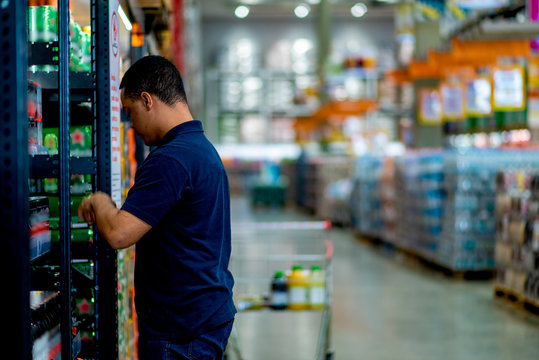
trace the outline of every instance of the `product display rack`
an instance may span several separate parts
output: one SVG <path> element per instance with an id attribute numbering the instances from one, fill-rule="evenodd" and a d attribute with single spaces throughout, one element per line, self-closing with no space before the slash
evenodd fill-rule
<path id="1" fill-rule="evenodd" d="M 91 51 L 92 59 L 90 72 L 77 72 L 70 68 L 70 17 L 68 0 L 58 0 L 57 14 L 58 28 L 57 39 L 51 42 L 28 42 L 27 29 L 28 7 L 26 2 L 10 1 L 0 8 L 2 58 L 0 62 L 0 88 L 2 92 L 2 106 L 0 110 L 1 179 L 0 210 L 4 220 L 0 226 L 6 251 L 2 262 L 1 275 L 10 293 L 4 299 L 4 306 L 11 315 L 9 323 L 10 330 L 4 344 L 15 359 L 31 359 L 36 329 L 36 309 L 30 307 L 30 291 L 37 290 L 59 294 L 53 303 L 56 308 L 42 309 L 59 327 L 60 345 L 55 342 L 57 358 L 66 359 L 81 357 L 85 359 L 106 359 L 117 358 L 118 351 L 117 320 L 117 253 L 86 224 L 72 220 L 77 216 L 71 193 L 71 174 L 90 176 L 92 191 L 111 193 L 111 77 L 109 67 L 109 53 L 111 37 L 110 10 L 116 1 L 93 0 L 91 4 Z M 59 241 L 51 243 L 51 250 L 30 261 L 29 200 L 30 194 L 51 196 L 41 190 L 29 192 L 29 179 L 42 179 L 57 178 L 58 220 L 56 225 Z M 28 81 L 38 82 L 43 90 L 43 105 L 47 107 L 47 126 L 58 126 L 58 154 L 28 155 Z M 77 125 L 82 122 L 92 127 L 92 156 L 70 155 L 70 127 L 73 122 Z M 76 297 L 82 293 L 91 295 L 93 312 L 83 316 L 75 312 Z M 80 326 L 87 327 L 93 336 L 92 340 L 81 346 Z M 75 232 L 83 230 L 90 236 L 85 243 L 77 242 Z M 82 120 L 79 113 L 69 115 L 81 104 L 85 104 L 86 116 Z M 52 71 L 28 70 L 29 66 L 44 66 L 55 67 Z M 86 274 L 74 266 L 83 262 L 93 270 Z"/>
<path id="2" fill-rule="evenodd" d="M 2 102 L 0 109 L 0 144 L 1 148 L 0 175 L 0 213 L 3 219 L 0 223 L 0 229 L 3 248 L 0 275 L 3 283 L 10 291 L 9 296 L 3 296 L 3 305 L 7 310 L 10 330 L 2 338 L 2 347 L 9 350 L 14 359 L 31 359 L 31 342 L 29 296 L 30 286 L 28 279 L 30 275 L 29 258 L 29 232 L 27 222 L 29 207 L 28 201 L 20 201 L 28 198 L 29 192 L 27 181 L 28 177 L 28 156 L 26 151 L 20 151 L 27 147 L 27 124 L 16 120 L 26 118 L 26 70 L 27 66 L 26 51 L 26 4 L 19 1 L 12 1 L 0 6 L 0 23 L 2 55 L 0 61 L 0 87 Z"/>
<path id="3" fill-rule="evenodd" d="M 316 76 L 312 73 L 301 74 L 288 71 L 280 71 L 264 69 L 244 73 L 240 72 L 229 72 L 217 69 L 211 69 L 207 73 L 205 81 L 206 87 L 206 114 L 210 133 L 214 134 L 220 142 L 230 142 L 227 137 L 231 136 L 235 139 L 232 143 L 255 142 L 269 142 L 277 140 L 271 138 L 270 133 L 275 119 L 286 118 L 291 120 L 299 116 L 306 116 L 314 112 L 318 104 L 296 104 L 294 97 L 310 86 L 316 84 Z M 264 119 L 264 132 L 263 139 L 254 140 L 245 138 L 245 134 L 241 135 L 242 122 L 246 116 L 256 116 Z M 235 124 L 230 130 L 226 123 L 226 118 L 235 118 Z M 281 91 L 283 86 L 289 91 L 285 94 Z M 257 85 L 250 88 L 248 83 Z"/>
<path id="4" fill-rule="evenodd" d="M 99 165 L 97 173 L 97 189 L 111 195 L 112 188 L 111 171 L 111 96 L 111 76 L 109 69 L 111 58 L 110 50 L 111 32 L 112 25 L 110 22 L 109 11 L 112 1 L 92 0 L 92 6 L 95 10 L 96 17 L 92 18 L 92 27 L 95 31 L 95 44 L 101 44 L 101 47 L 97 46 L 96 53 L 96 101 L 99 106 L 93 111 L 96 116 L 97 138 L 94 142 L 97 146 L 93 153 L 97 155 L 97 161 Z M 96 354 L 98 358 L 103 359 L 112 357 L 117 358 L 118 350 L 117 317 L 118 313 L 117 274 L 117 263 L 116 252 L 98 234 L 97 238 L 96 261 L 96 309 L 97 349 Z"/>

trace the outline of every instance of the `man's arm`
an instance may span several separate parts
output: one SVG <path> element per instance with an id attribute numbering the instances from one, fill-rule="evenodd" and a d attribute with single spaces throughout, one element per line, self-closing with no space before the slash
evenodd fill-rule
<path id="1" fill-rule="evenodd" d="M 107 194 L 100 192 L 96 192 L 88 198 L 83 200 L 78 210 L 78 216 L 88 222 L 96 224 L 99 232 L 107 241 L 112 248 L 117 249 L 121 249 L 126 248 L 134 244 L 138 241 L 151 229 L 150 225 L 128 212 L 117 208 L 115 204 Z"/>

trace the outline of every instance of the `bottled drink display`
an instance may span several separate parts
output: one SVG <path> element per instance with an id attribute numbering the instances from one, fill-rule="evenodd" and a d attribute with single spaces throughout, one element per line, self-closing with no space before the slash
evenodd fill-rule
<path id="1" fill-rule="evenodd" d="M 313 310 L 320 310 L 324 308 L 326 304 L 326 283 L 324 274 L 319 265 L 313 265 L 309 277 L 309 308 Z"/>
<path id="2" fill-rule="evenodd" d="M 271 295 L 270 304 L 271 308 L 277 310 L 281 310 L 286 309 L 288 302 L 288 284 L 287 279 L 283 271 L 277 271 L 275 274 L 271 284 Z"/>
<path id="3" fill-rule="evenodd" d="M 381 238 L 399 247 L 410 250 L 436 263 L 453 270 L 478 270 L 493 269 L 495 265 L 494 253 L 495 243 L 496 174 L 500 169 L 539 168 L 538 152 L 506 149 L 489 150 L 471 149 L 466 150 L 426 150 L 408 153 L 395 159 L 395 167 L 393 183 L 395 189 L 394 208 L 398 220 L 394 236 L 386 237 L 386 234 L 391 234 L 395 223 L 384 216 L 381 209 L 383 202 L 380 192 L 382 159 L 374 157 L 364 157 L 358 161 L 351 202 L 353 223 L 360 234 Z M 525 223 L 512 223 L 512 228 L 521 229 L 525 228 Z"/>
<path id="4" fill-rule="evenodd" d="M 288 276 L 288 310 L 306 310 L 308 307 L 308 279 L 301 265 L 294 265 L 291 272 Z"/>

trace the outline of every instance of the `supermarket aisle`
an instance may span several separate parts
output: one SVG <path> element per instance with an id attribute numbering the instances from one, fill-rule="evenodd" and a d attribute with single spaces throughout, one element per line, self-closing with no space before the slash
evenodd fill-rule
<path id="1" fill-rule="evenodd" d="M 539 320 L 519 313 L 492 299 L 492 282 L 470 282 L 449 279 L 437 273 L 360 243 L 352 236 L 349 230 L 333 229 L 332 236 L 335 247 L 334 269 L 333 344 L 336 359 L 399 360 L 446 359 L 450 360 L 475 359 L 539 359 Z M 237 321 L 241 349 L 246 360 L 285 359 L 301 360 L 313 358 L 320 317 L 311 312 L 292 313 L 288 312 L 280 313 L 264 311 L 238 314 Z M 310 220 L 308 216 L 290 210 L 280 211 L 276 209 L 251 209 L 245 198 L 234 198 L 232 202 L 232 222 Z"/>

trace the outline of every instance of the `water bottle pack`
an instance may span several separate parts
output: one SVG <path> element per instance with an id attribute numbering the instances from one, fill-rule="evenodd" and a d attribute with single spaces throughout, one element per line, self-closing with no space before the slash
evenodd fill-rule
<path id="1" fill-rule="evenodd" d="M 377 156 L 362 156 L 356 162 L 355 172 L 353 176 L 353 188 L 351 198 L 351 205 L 352 223 L 355 229 L 361 234 L 376 237 L 381 237 L 384 225 L 382 207 L 382 202 L 380 196 L 380 184 L 383 162 L 384 158 Z"/>
<path id="2" fill-rule="evenodd" d="M 519 213 L 539 212 L 539 200 L 523 198 L 513 200 L 506 194 L 496 194 L 497 185 L 510 186 L 518 180 L 513 171 L 518 168 L 539 169 L 539 157 L 536 151 L 523 150 L 491 149 L 427 150 L 409 152 L 402 156 L 394 159 L 394 170 L 389 177 L 384 170 L 385 158 L 374 156 L 362 156 L 356 163 L 356 171 L 353 179 L 354 187 L 351 198 L 353 223 L 357 231 L 364 235 L 379 237 L 400 247 L 414 251 L 442 265 L 454 270 L 476 270 L 493 269 L 495 265 L 495 239 L 518 237 L 524 239 L 526 230 L 534 227 L 521 220 L 508 217 L 504 220 L 499 213 L 502 207 L 517 208 Z M 528 177 L 529 188 L 539 194 L 539 177 Z M 537 245 L 539 249 L 539 220 L 537 220 Z M 499 170 L 506 170 L 506 176 L 500 179 Z M 535 258 L 528 257 L 527 263 L 534 263 Z"/>

